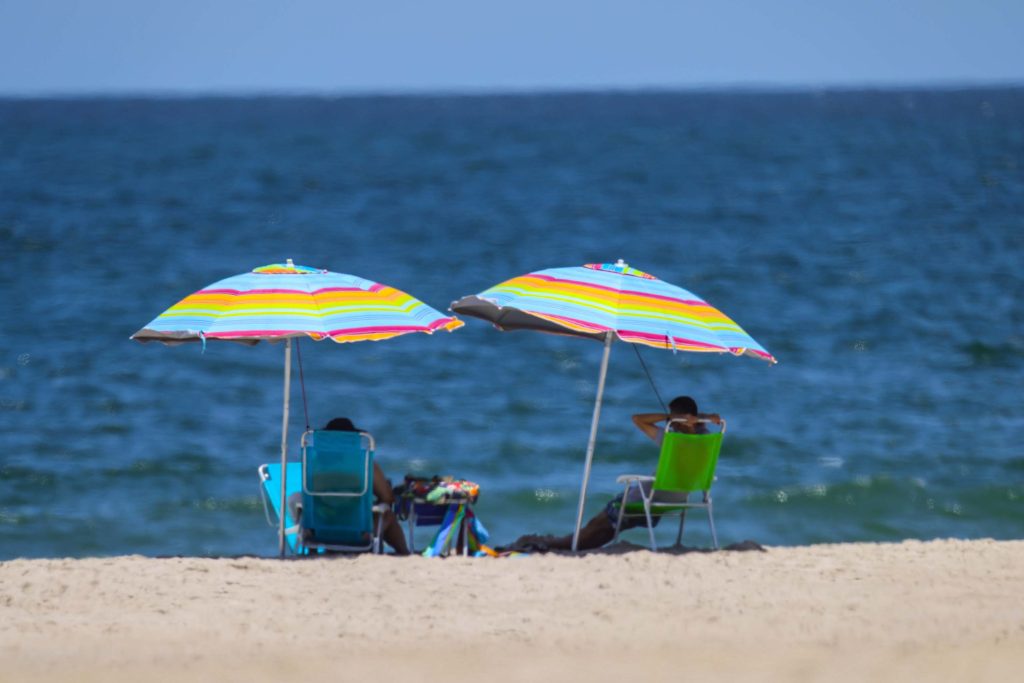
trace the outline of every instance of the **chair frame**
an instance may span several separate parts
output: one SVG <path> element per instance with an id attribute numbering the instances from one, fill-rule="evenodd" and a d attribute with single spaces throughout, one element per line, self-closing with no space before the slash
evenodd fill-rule
<path id="1" fill-rule="evenodd" d="M 612 542 L 616 541 L 620 535 L 623 516 L 640 517 L 639 513 L 626 513 L 627 498 L 631 486 L 635 484 L 640 492 L 652 552 L 657 552 L 652 513 L 652 504 L 663 504 L 672 508 L 658 515 L 663 517 L 679 513 L 680 522 L 674 547 L 681 547 L 681 542 L 687 510 L 693 508 L 706 508 L 714 549 L 718 550 L 719 546 L 713 516 L 713 504 L 709 488 L 702 491 L 702 502 L 690 502 L 689 497 L 692 492 L 687 492 L 686 499 L 680 502 L 674 501 L 657 501 L 657 491 L 651 486 L 649 490 L 645 491 L 643 483 L 653 483 L 656 477 L 645 475 L 620 475 L 615 481 L 625 486 L 617 517 L 615 532 Z M 666 422 L 664 434 L 668 433 L 673 422 L 686 423 L 687 420 L 675 418 Z M 722 435 L 726 430 L 726 420 L 720 421 Z M 712 423 L 709 419 L 699 418 L 697 422 Z M 718 480 L 715 475 L 711 481 Z"/>
<path id="2" fill-rule="evenodd" d="M 438 501 L 430 501 L 422 497 L 410 497 L 410 509 L 407 521 L 407 530 L 409 551 L 414 554 L 418 552 L 415 546 L 415 524 L 417 516 L 416 509 L 416 504 L 425 504 L 445 508 L 455 505 L 466 505 L 468 509 L 472 509 L 472 503 L 468 500 L 451 500 L 447 496 Z M 468 515 L 463 518 L 458 532 L 463 540 L 463 550 L 462 555 L 468 556 Z"/>
<path id="3" fill-rule="evenodd" d="M 261 484 L 259 489 L 266 521 L 269 526 L 278 530 L 278 522 L 273 519 L 271 510 L 273 506 L 263 484 L 270 478 L 269 464 L 263 464 L 258 467 L 258 473 Z M 296 524 L 285 528 L 285 535 L 299 532 L 300 524 Z M 286 510 L 282 509 L 282 514 L 286 514 Z M 297 552 L 292 548 L 293 553 Z"/>
<path id="4" fill-rule="evenodd" d="M 297 552 L 301 554 L 324 551 L 359 552 L 370 551 L 375 554 L 382 554 L 382 534 L 384 513 L 391 509 L 388 504 L 379 503 L 372 506 L 371 511 L 377 516 L 372 537 L 366 546 L 357 546 L 309 541 L 304 537 L 302 522 L 302 512 L 300 508 L 298 517 L 299 521 L 297 525 L 286 530 L 286 534 L 293 530 L 297 532 Z M 311 492 L 307 485 L 307 449 L 310 444 L 310 438 L 315 430 L 305 430 L 300 440 L 302 469 L 301 491 L 306 495 L 320 497 L 360 498 L 372 492 L 372 456 L 375 451 L 375 439 L 369 432 L 359 431 L 358 433 L 363 440 L 364 476 L 363 490 L 359 492 Z"/>

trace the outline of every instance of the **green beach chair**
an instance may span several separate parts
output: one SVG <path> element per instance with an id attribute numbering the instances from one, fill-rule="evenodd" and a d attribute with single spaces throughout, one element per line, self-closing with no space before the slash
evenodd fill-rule
<path id="1" fill-rule="evenodd" d="M 373 504 L 373 462 L 375 443 L 372 435 L 367 432 L 313 430 L 303 433 L 302 440 L 301 512 L 299 518 L 298 542 L 303 552 L 339 551 L 380 553 L 383 514 L 389 506 Z M 375 525 L 374 513 L 378 513 Z"/>
<path id="2" fill-rule="evenodd" d="M 677 547 L 681 543 L 686 511 L 692 508 L 703 508 L 707 510 L 714 549 L 718 547 L 710 492 L 726 426 L 721 420 L 721 431 L 716 433 L 690 434 L 669 431 L 670 425 L 678 420 L 672 420 L 666 424 L 657 468 L 655 476 L 622 475 L 615 481 L 626 485 L 619 507 L 614 541 L 618 538 L 624 517 L 644 517 L 649 534 L 652 552 L 657 550 L 654 532 L 654 518 L 675 514 L 681 516 L 676 541 Z M 690 493 L 701 493 L 701 502 L 690 501 Z M 640 500 L 630 500 L 631 488 L 639 493 Z"/>

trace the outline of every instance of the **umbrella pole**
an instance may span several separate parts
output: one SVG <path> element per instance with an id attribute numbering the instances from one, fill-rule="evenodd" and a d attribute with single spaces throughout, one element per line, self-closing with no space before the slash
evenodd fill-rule
<path id="1" fill-rule="evenodd" d="M 284 383 L 281 452 L 281 478 L 279 526 L 279 557 L 284 558 L 286 546 L 285 522 L 287 510 L 286 488 L 287 470 L 287 438 L 289 415 L 290 383 L 291 375 L 291 339 L 287 338 L 285 348 Z"/>
<path id="2" fill-rule="evenodd" d="M 572 551 L 577 551 L 580 532 L 582 524 L 585 500 L 586 496 L 599 421 L 605 383 L 609 361 L 611 346 L 613 339 L 613 332 L 609 331 L 606 336 L 603 354 L 600 368 L 598 385 L 586 455 L 585 465 L 578 506 L 576 522 L 572 544 Z"/>

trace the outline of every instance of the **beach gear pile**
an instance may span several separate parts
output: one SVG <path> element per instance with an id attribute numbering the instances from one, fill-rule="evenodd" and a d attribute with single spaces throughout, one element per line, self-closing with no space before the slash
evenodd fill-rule
<path id="1" fill-rule="evenodd" d="M 470 506 L 466 504 L 451 504 L 448 508 L 436 535 L 432 541 L 422 553 L 423 557 L 443 557 L 451 553 L 458 543 L 459 529 L 465 528 L 469 554 L 476 557 L 497 557 L 499 553 L 485 544 L 489 539 L 489 534 Z"/>
<path id="2" fill-rule="evenodd" d="M 464 502 L 475 503 L 479 495 L 479 484 L 466 480 L 441 480 L 426 496 L 426 501 L 438 504 L 449 502 Z"/>
<path id="3" fill-rule="evenodd" d="M 440 518 L 438 531 L 422 554 L 426 557 L 444 557 L 458 549 L 460 530 L 465 529 L 465 542 L 468 547 L 468 554 L 479 557 L 486 556 L 496 557 L 500 554 L 485 544 L 489 538 L 489 533 L 476 515 L 472 507 L 479 497 L 479 485 L 469 480 L 435 476 L 430 478 L 425 478 L 406 475 L 404 483 L 395 488 L 400 497 L 397 512 L 400 519 L 407 519 L 416 505 L 418 515 L 431 515 L 432 511 L 440 512 L 443 507 L 443 514 Z"/>
<path id="4" fill-rule="evenodd" d="M 475 503 L 479 495 L 479 484 L 463 479 L 456 479 L 450 476 L 441 477 L 436 475 L 429 478 L 406 475 L 403 483 L 398 485 L 394 489 L 400 500 L 398 513 L 401 518 L 407 518 L 409 511 L 409 506 L 416 501 L 425 501 L 435 504 L 442 504 L 450 502 L 464 502 Z"/>

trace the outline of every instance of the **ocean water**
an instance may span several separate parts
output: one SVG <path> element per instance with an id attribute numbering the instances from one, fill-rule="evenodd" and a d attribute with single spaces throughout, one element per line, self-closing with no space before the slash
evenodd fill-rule
<path id="1" fill-rule="evenodd" d="M 284 345 L 139 345 L 127 337 L 181 297 L 218 279 L 284 259 L 391 283 L 442 310 L 455 299 L 529 270 L 619 260 L 692 290 L 726 312 L 781 361 L 774 368 L 750 358 L 643 351 L 661 395 L 689 394 L 729 420 L 714 494 L 720 540 L 788 544 L 946 537 L 1021 538 L 1024 525 L 1024 89 L 759 93 L 614 93 L 477 96 L 0 100 L 0 558 L 48 556 L 275 554 L 277 540 L 262 513 L 255 468 L 279 457 Z M 602 350 L 599 342 L 527 333 L 500 333 L 479 320 L 455 332 L 362 344 L 302 343 L 302 368 L 310 422 L 317 426 L 341 414 L 377 435 L 379 460 L 389 475 L 451 473 L 481 483 L 479 514 L 499 544 L 526 532 L 571 531 Z M 652 471 L 657 451 L 630 425 L 630 413 L 657 410 L 658 401 L 632 347 L 617 343 L 613 352 L 587 511 L 595 514 L 615 491 L 618 473 Z M 291 427 L 293 453 L 306 422 L 300 382 L 294 382 Z M 707 525 L 695 514 L 686 527 L 688 544 L 708 544 Z"/>

